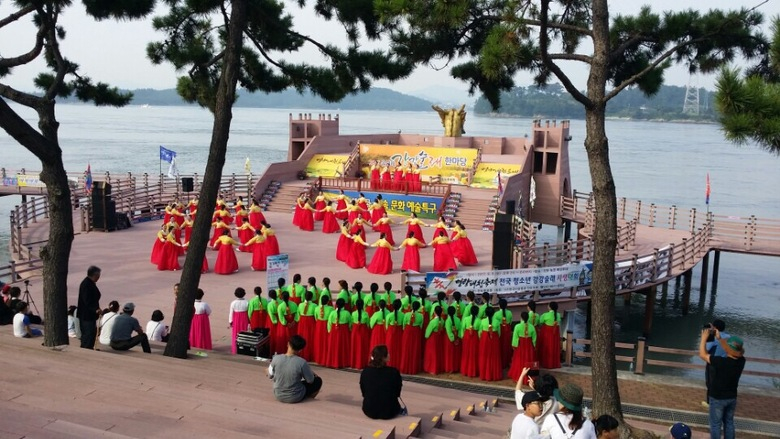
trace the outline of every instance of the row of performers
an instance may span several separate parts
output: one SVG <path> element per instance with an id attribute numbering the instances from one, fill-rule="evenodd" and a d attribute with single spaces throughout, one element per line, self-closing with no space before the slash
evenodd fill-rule
<path id="1" fill-rule="evenodd" d="M 382 167 L 378 161 L 371 161 L 369 168 L 369 172 L 370 186 L 372 190 L 390 190 L 397 191 L 418 192 L 422 192 L 422 182 L 419 167 L 416 165 L 408 162 L 406 166 L 396 166 L 389 164 Z"/>
<path id="2" fill-rule="evenodd" d="M 371 284 L 371 293 L 362 293 L 362 283 L 356 282 L 351 295 L 342 289 L 332 307 L 330 291 L 320 291 L 319 301 L 312 290 L 306 291 L 300 304 L 290 298 L 290 289 L 284 289 L 278 297 L 277 290 L 270 291 L 268 299 L 263 298 L 261 288 L 255 287 L 256 297 L 246 303 L 246 307 L 232 308 L 231 322 L 243 322 L 233 331 L 270 329 L 271 352 L 284 352 L 290 336 L 297 334 L 312 341 L 299 355 L 306 359 L 331 368 L 351 367 L 358 369 L 364 368 L 375 345 L 386 344 L 390 352 L 389 362 L 403 373 L 414 374 L 424 371 L 433 374 L 459 372 L 465 376 L 491 381 L 504 379 L 504 369 L 509 368 L 508 374 L 514 381 L 518 379 L 524 367 L 552 369 L 560 367 L 560 314 L 554 301 L 546 313 L 537 315 L 532 301 L 527 310 L 521 313 L 521 320 L 514 325 L 505 300 L 500 299 L 498 309 L 486 304 L 478 305 L 473 301 L 473 292 L 469 293 L 470 302 L 462 303 L 458 292 L 449 302 L 441 292 L 435 301 L 429 301 L 423 289 L 418 297 L 411 295 L 411 287 L 406 286 L 406 296 L 394 300 L 390 306 L 386 302 L 387 292 L 379 294 L 377 284 Z"/>
<path id="3" fill-rule="evenodd" d="M 380 193 L 369 206 L 369 201 L 361 191 L 358 198 L 352 199 L 345 195 L 342 189 L 336 199 L 336 204 L 334 208 L 332 200 L 327 200 L 321 191 L 313 201 L 303 193 L 297 198 L 292 219 L 292 224 L 305 231 L 314 231 L 314 221 L 322 221 L 326 223 L 336 220 L 348 220 L 352 223 L 356 217 L 362 217 L 364 221 L 370 221 L 373 225 L 387 215 L 387 204 Z M 324 225 L 322 230 L 326 233 L 325 229 L 332 227 Z"/>
<path id="4" fill-rule="evenodd" d="M 238 197 L 232 209 L 232 213 L 225 200 L 220 196 L 217 200 L 216 207 L 212 215 L 212 223 L 219 219 L 223 224 L 230 225 L 234 223 L 239 226 L 245 222 L 247 218 L 249 222 L 256 230 L 260 228 L 262 223 L 266 221 L 262 208 L 253 199 L 249 207 L 245 207 L 242 197 Z M 184 228 L 189 221 L 191 226 L 198 209 L 198 200 L 196 198 L 189 201 L 186 207 L 183 203 L 173 202 L 166 206 L 162 224 L 168 225 L 172 221 L 176 223 L 178 227 Z"/>

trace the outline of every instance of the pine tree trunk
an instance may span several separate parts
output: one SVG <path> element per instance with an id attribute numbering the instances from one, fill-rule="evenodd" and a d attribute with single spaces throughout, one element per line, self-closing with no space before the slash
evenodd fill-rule
<path id="1" fill-rule="evenodd" d="M 195 294 L 198 288 L 202 264 L 208 242 L 211 222 L 211 210 L 216 204 L 226 153 L 232 117 L 232 111 L 240 65 L 240 55 L 243 40 L 242 34 L 246 26 L 246 0 L 234 0 L 232 4 L 228 34 L 228 43 L 225 51 L 223 69 L 217 90 L 211 144 L 203 182 L 199 196 L 199 212 L 196 216 L 191 239 L 180 281 L 179 294 L 171 329 L 171 335 L 165 349 L 164 355 L 179 358 L 186 358 L 189 341 L 190 326 L 194 313 Z"/>

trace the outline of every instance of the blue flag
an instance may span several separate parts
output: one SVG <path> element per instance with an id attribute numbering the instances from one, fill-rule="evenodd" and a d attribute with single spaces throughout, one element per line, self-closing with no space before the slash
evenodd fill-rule
<path id="1" fill-rule="evenodd" d="M 161 146 L 160 147 L 160 160 L 165 161 L 169 163 L 171 163 L 174 157 L 175 159 L 176 156 L 176 152 L 172 150 L 166 149 L 165 147 Z"/>

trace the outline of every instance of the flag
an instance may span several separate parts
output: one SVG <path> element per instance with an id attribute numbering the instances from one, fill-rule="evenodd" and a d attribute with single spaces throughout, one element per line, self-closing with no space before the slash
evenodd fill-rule
<path id="1" fill-rule="evenodd" d="M 247 156 L 245 161 L 244 168 L 246 174 L 251 174 L 251 165 L 249 157 Z"/>
<path id="2" fill-rule="evenodd" d="M 91 166 L 88 162 L 88 166 L 84 174 L 85 180 L 85 191 L 88 195 L 91 194 L 92 190 L 93 182 L 91 171 Z"/>
<path id="3" fill-rule="evenodd" d="M 706 178 L 706 184 L 705 199 L 705 203 L 709 206 L 711 189 L 710 186 L 710 180 L 709 173 L 707 173 Z"/>
<path id="4" fill-rule="evenodd" d="M 176 156 L 176 152 L 172 150 L 170 150 L 162 146 L 160 146 L 160 160 L 165 161 L 171 163 L 172 161 Z"/>
<path id="5" fill-rule="evenodd" d="M 177 169 L 175 157 L 173 157 L 170 162 L 170 164 L 168 172 L 168 177 L 174 179 L 178 177 L 179 173 L 178 169 Z"/>
<path id="6" fill-rule="evenodd" d="M 532 175 L 531 179 L 530 188 L 529 203 L 532 209 L 533 208 L 534 208 L 536 196 L 536 185 L 535 180 Z"/>
<path id="7" fill-rule="evenodd" d="M 504 190 L 503 184 L 501 176 L 500 171 L 498 171 L 498 194 L 499 200 L 503 194 Z"/>

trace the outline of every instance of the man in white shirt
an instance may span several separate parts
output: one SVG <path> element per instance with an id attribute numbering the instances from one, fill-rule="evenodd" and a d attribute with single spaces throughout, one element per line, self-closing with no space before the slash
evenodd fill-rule
<path id="1" fill-rule="evenodd" d="M 521 403 L 523 408 L 523 412 L 517 415 L 512 423 L 510 439 L 533 439 L 542 438 L 539 432 L 539 425 L 533 420 L 541 414 L 543 402 L 544 398 L 536 391 L 524 392 Z"/>

